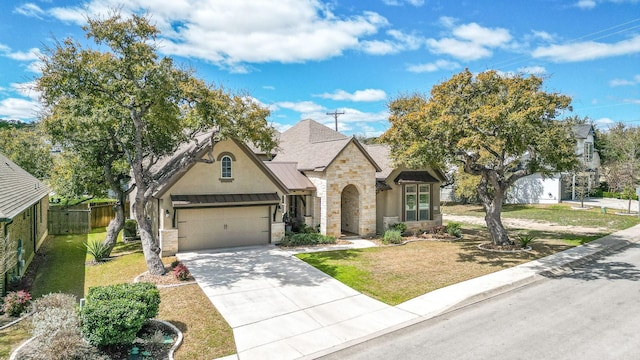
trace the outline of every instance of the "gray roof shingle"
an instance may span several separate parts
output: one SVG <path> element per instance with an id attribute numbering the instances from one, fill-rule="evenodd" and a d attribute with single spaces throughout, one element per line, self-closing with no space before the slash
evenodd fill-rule
<path id="1" fill-rule="evenodd" d="M 4 155 L 0 154 L 0 220 L 5 219 L 11 219 L 22 212 L 30 206 L 36 203 L 49 194 L 49 188 L 33 176 L 23 169 L 18 166 Z"/>

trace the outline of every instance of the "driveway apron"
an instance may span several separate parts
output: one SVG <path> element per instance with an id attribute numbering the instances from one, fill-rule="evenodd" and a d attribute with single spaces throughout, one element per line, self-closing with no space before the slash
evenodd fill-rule
<path id="1" fill-rule="evenodd" d="M 418 315 L 385 304 L 356 291 L 291 255 L 273 246 L 254 247 L 185 253 L 178 254 L 178 259 L 185 264 L 214 305 L 233 329 L 239 359 L 296 359 L 361 338 L 414 319 Z"/>

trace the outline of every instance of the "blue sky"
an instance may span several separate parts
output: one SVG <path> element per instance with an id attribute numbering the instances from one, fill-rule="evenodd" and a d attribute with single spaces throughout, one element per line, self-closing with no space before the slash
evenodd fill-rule
<path id="1" fill-rule="evenodd" d="M 282 131 L 301 119 L 310 118 L 332 126 L 334 119 L 328 112 L 339 111 L 340 130 L 348 134 L 375 136 L 387 129 L 387 103 L 396 97 L 416 92 L 428 93 L 432 86 L 467 68 L 474 72 L 493 69 L 508 73 L 529 73 L 544 77 L 546 90 L 571 95 L 574 111 L 565 115 L 589 116 L 603 130 L 612 123 L 621 121 L 640 126 L 640 0 L 489 0 L 450 1 L 442 0 L 354 0 L 350 1 L 290 0 L 170 0 L 101 0 L 67 1 L 47 0 L 16 1 L 2 0 L 0 6 L 0 119 L 37 120 L 38 95 L 32 88 L 32 82 L 38 75 L 38 58 L 44 47 L 70 36 L 84 42 L 84 34 L 80 28 L 86 15 L 106 14 L 110 8 L 120 8 L 122 13 L 147 13 L 162 31 L 160 52 L 195 70 L 199 77 L 230 90 L 244 92 L 271 109 L 270 121 Z"/>

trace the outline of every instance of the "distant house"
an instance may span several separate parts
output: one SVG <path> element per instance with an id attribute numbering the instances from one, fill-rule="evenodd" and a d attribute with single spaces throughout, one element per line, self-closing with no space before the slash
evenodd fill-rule
<path id="1" fill-rule="evenodd" d="M 404 222 L 411 229 L 427 229 L 442 222 L 439 206 L 439 186 L 445 176 L 437 169 L 409 169 L 392 165 L 386 145 L 363 145 L 354 137 L 348 137 L 312 120 L 303 120 L 278 136 L 278 147 L 274 154 L 265 154 L 241 142 L 231 139 L 217 143 L 209 154 L 210 148 L 204 149 L 202 155 L 214 161 L 194 163 L 186 172 L 163 183 L 155 194 L 149 211 L 164 255 L 184 251 L 274 243 L 281 241 L 287 227 L 311 227 L 326 235 L 368 235 L 384 231 L 393 223 Z"/>
<path id="2" fill-rule="evenodd" d="M 47 218 L 49 189 L 37 179 L 0 153 L 0 294 L 4 294 L 10 281 L 21 277 L 32 260 L 36 252 L 48 234 L 47 229 Z"/>
<path id="3" fill-rule="evenodd" d="M 558 203 L 564 200 L 571 200 L 576 198 L 576 179 L 574 174 L 563 173 L 544 178 L 539 174 L 533 174 L 518 180 L 510 189 L 507 198 L 507 203 Z M 600 160 L 599 155 L 594 146 L 595 142 L 595 130 L 593 126 L 589 124 L 582 124 L 571 127 L 576 140 L 576 148 L 575 153 L 579 160 L 583 165 L 583 169 L 585 173 L 589 174 L 589 187 L 597 187 L 598 171 L 600 164 Z"/>

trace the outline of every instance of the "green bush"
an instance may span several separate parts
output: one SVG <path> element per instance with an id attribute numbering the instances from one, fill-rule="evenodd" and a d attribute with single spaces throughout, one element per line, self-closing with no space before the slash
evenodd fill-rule
<path id="1" fill-rule="evenodd" d="M 132 219 L 127 219 L 124 224 L 123 229 L 124 233 L 124 237 L 129 238 L 135 238 L 137 235 L 137 221 Z"/>
<path id="2" fill-rule="evenodd" d="M 389 230 L 394 230 L 398 231 L 402 234 L 403 233 L 407 230 L 407 225 L 404 223 L 397 223 L 389 225 Z"/>
<path id="3" fill-rule="evenodd" d="M 462 236 L 461 225 L 460 223 L 455 222 L 451 222 L 446 225 L 446 233 L 452 236 L 459 238 Z"/>
<path id="4" fill-rule="evenodd" d="M 335 237 L 331 236 L 327 236 L 317 233 L 296 233 L 294 234 L 287 234 L 282 242 L 284 246 L 300 246 L 307 245 L 330 244 L 335 244 Z"/>
<path id="5" fill-rule="evenodd" d="M 9 315 L 10 316 L 17 317 L 21 315 L 27 308 L 31 300 L 31 296 L 29 292 L 22 290 L 15 292 L 8 292 L 4 298 L 2 302 L 1 312 Z"/>
<path id="6" fill-rule="evenodd" d="M 90 288 L 85 305 L 81 310 L 82 327 L 85 338 L 93 345 L 129 344 L 133 341 L 146 320 L 157 315 L 160 302 L 160 294 L 155 285 L 148 283 L 136 283 L 132 284 L 120 284 Z"/>
<path id="7" fill-rule="evenodd" d="M 533 235 L 527 234 L 518 234 L 516 237 L 521 247 L 524 248 L 528 247 L 529 245 L 535 238 Z"/>
<path id="8" fill-rule="evenodd" d="M 87 252 L 93 257 L 96 262 L 100 262 L 103 261 L 109 257 L 109 247 L 102 242 L 98 240 L 90 241 L 83 243 L 87 249 Z"/>
<path id="9" fill-rule="evenodd" d="M 402 242 L 402 235 L 400 231 L 398 230 L 386 230 L 384 234 L 383 239 L 383 243 L 386 244 L 401 244 Z"/>

